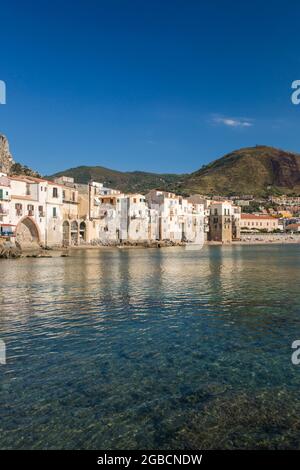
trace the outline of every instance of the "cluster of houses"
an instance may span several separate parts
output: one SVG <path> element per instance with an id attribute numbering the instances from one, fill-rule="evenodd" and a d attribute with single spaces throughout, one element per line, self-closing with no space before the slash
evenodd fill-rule
<path id="1" fill-rule="evenodd" d="M 288 231 L 300 231 L 300 220 L 290 218 L 291 224 L 283 227 L 280 218 L 268 213 L 242 213 L 242 205 L 238 201 L 225 199 L 220 197 L 212 199 L 197 194 L 187 197 L 160 190 L 152 190 L 147 194 L 126 194 L 118 190 L 106 187 L 101 183 L 92 181 L 87 184 L 79 184 L 74 182 L 73 178 L 63 176 L 52 181 L 30 176 L 10 176 L 0 172 L 0 240 L 14 241 L 23 248 L 30 247 L 34 244 L 45 247 L 76 246 L 86 244 L 112 245 L 166 242 L 174 244 L 189 243 L 203 244 L 207 241 L 230 243 L 241 238 L 241 233 Z"/>
<path id="2" fill-rule="evenodd" d="M 62 177 L 53 181 L 29 176 L 10 176 L 0 172 L 0 238 L 13 240 L 23 248 L 36 244 L 46 247 L 73 246 L 84 244 L 99 244 L 108 245 L 130 243 L 145 243 L 161 241 L 176 243 L 202 243 L 211 240 L 227 243 L 240 238 L 241 209 L 230 201 L 215 201 L 196 195 L 187 198 L 168 192 L 153 189 L 147 194 L 125 194 L 118 190 L 105 187 L 102 183 L 92 182 L 85 184 L 76 184 L 72 178 Z"/>

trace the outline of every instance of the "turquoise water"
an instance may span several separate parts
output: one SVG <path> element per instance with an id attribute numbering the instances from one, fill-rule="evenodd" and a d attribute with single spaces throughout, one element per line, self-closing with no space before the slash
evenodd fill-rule
<path id="1" fill-rule="evenodd" d="M 96 250 L 76 251 L 68 258 L 1 260 L 0 312 L 0 339 L 5 341 L 7 349 L 7 365 L 0 365 L 0 448 L 112 449 L 300 448 L 300 368 L 291 364 L 291 342 L 300 338 L 299 245 L 275 246 L 206 247 L 200 252 L 187 251 L 182 248 L 123 250 Z"/>

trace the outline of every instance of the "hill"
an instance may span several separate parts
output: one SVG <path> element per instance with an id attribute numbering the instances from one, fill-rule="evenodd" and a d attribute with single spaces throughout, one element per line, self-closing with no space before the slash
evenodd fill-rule
<path id="1" fill-rule="evenodd" d="M 97 181 L 103 183 L 108 186 L 119 189 L 125 192 L 140 192 L 144 193 L 154 188 L 159 188 L 165 190 L 173 190 L 184 181 L 186 175 L 166 174 L 160 174 L 136 171 L 132 172 L 122 172 L 105 168 L 100 166 L 79 166 L 79 167 L 68 169 L 50 176 L 51 179 L 58 177 L 63 175 L 73 177 L 76 182 L 81 183 L 86 183 L 91 180 Z"/>
<path id="2" fill-rule="evenodd" d="M 98 166 L 82 166 L 70 169 L 51 175 L 50 179 L 63 175 L 74 177 L 75 181 L 81 183 L 86 183 L 90 180 L 102 182 L 109 186 L 120 189 L 126 192 L 140 192 L 144 193 L 154 188 L 172 191 L 183 194 L 199 193 L 204 194 L 236 195 L 251 194 L 258 196 L 264 196 L 268 194 L 300 194 L 300 154 L 290 152 L 267 146 L 257 146 L 236 150 L 190 174 L 177 175 L 173 174 L 161 174 L 142 172 L 121 172 Z"/>
<path id="3" fill-rule="evenodd" d="M 217 160 L 216 160 L 185 178 L 183 186 L 184 191 L 189 192 L 196 192 L 208 194 L 240 195 L 245 194 L 251 194 L 259 196 L 263 196 L 269 194 L 292 194 L 290 193 L 300 194 L 300 154 L 285 151 L 271 147 L 265 146 L 258 146 L 254 147 L 244 148 L 232 152 Z"/>

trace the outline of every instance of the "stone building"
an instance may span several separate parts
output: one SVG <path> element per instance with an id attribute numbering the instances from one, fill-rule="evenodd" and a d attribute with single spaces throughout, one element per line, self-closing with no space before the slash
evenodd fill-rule
<path id="1" fill-rule="evenodd" d="M 63 204 L 62 209 L 63 216 L 62 233 L 62 242 L 63 246 L 79 246 L 77 245 L 88 243 L 89 239 L 89 228 L 88 205 L 88 185 L 79 185 L 74 182 L 74 178 L 63 176 L 55 179 L 55 183 L 62 185 Z"/>
<path id="2" fill-rule="evenodd" d="M 210 209 L 209 222 L 210 227 L 209 230 L 209 237 L 208 237 L 210 241 L 216 241 L 224 243 L 231 243 L 233 238 L 233 205 L 228 201 L 211 201 L 209 208 Z"/>

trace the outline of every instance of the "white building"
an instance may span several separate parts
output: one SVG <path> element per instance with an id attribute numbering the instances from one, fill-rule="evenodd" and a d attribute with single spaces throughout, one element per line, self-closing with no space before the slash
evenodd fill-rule
<path id="1" fill-rule="evenodd" d="M 10 236 L 14 232 L 14 228 L 11 224 L 9 214 L 10 210 L 11 192 L 10 181 L 8 177 L 4 173 L 0 173 L 0 236 Z"/>
<path id="2" fill-rule="evenodd" d="M 126 195 L 127 203 L 127 236 L 129 241 L 147 241 L 149 238 L 149 211 L 148 206 L 146 202 L 145 196 L 138 194 L 132 194 Z"/>
<path id="3" fill-rule="evenodd" d="M 62 186 L 43 179 L 20 176 L 9 177 L 11 188 L 11 198 L 9 220 L 12 225 L 15 229 L 16 242 L 24 247 L 33 243 L 39 245 L 52 247 L 57 246 L 61 246 L 62 242 Z"/>
<path id="4" fill-rule="evenodd" d="M 175 242 L 193 242 L 198 241 L 202 243 L 204 236 L 204 221 L 205 213 L 203 204 L 190 201 L 173 193 L 163 191 L 153 190 L 147 194 L 146 198 L 151 211 L 157 211 L 158 217 L 158 229 L 155 229 L 151 221 L 151 233 L 157 233 L 160 240 L 169 240 Z"/>

